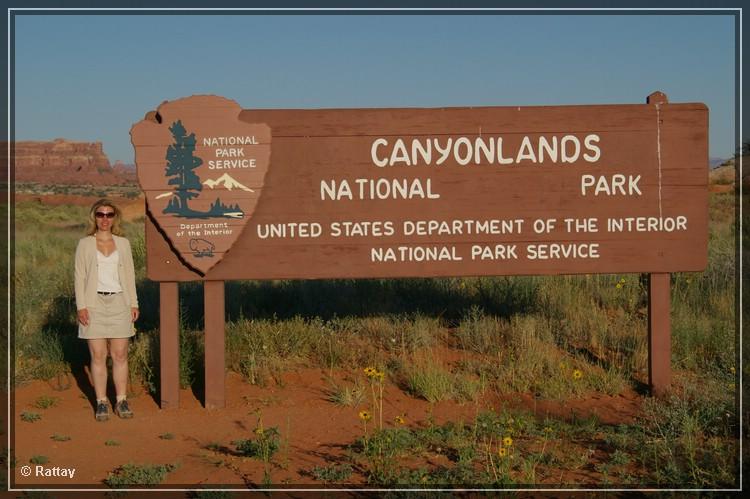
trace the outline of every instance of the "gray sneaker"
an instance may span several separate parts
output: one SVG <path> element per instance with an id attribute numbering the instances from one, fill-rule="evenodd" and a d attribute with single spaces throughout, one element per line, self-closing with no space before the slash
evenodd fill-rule
<path id="1" fill-rule="evenodd" d="M 129 407 L 127 400 L 120 400 L 115 406 L 115 413 L 121 418 L 133 418 L 133 413 Z"/>
<path id="2" fill-rule="evenodd" d="M 95 417 L 97 421 L 107 421 L 109 418 L 109 410 L 107 404 L 104 402 L 97 402 L 96 410 L 95 413 Z"/>

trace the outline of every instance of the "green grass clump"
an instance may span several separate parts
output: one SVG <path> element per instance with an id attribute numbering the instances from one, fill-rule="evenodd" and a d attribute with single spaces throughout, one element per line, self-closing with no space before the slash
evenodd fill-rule
<path id="1" fill-rule="evenodd" d="M 141 465 L 129 463 L 119 467 L 109 474 L 103 482 L 111 488 L 125 488 L 133 486 L 154 486 L 160 484 L 164 479 L 168 473 L 176 469 L 176 465 L 171 464 L 161 465 L 149 465 L 147 464 Z"/>
<path id="2" fill-rule="evenodd" d="M 433 346 L 438 331 L 442 328 L 441 321 L 437 318 L 427 317 L 421 314 L 409 315 L 384 315 L 369 317 L 364 317 L 357 321 L 350 324 L 357 336 L 365 338 L 383 351 L 395 354 L 403 355 L 412 354 L 421 349 Z"/>
<path id="3" fill-rule="evenodd" d="M 406 365 L 403 369 L 404 385 L 408 392 L 417 397 L 422 398 L 432 403 L 451 399 L 454 394 L 454 378 L 450 372 L 435 361 L 426 359 L 422 360 L 420 359 L 411 364 Z"/>
<path id="4" fill-rule="evenodd" d="M 157 393 L 158 372 L 156 368 L 158 364 L 159 350 L 159 339 L 157 331 L 154 330 L 150 331 L 140 331 L 130 341 L 128 354 L 129 382 L 129 386 L 144 386 L 152 394 Z"/>
<path id="5" fill-rule="evenodd" d="M 159 434 L 159 438 L 163 440 L 172 440 L 175 438 L 173 433 L 165 433 L 160 435 Z"/>
<path id="6" fill-rule="evenodd" d="M 266 462 L 269 462 L 274 453 L 279 449 L 280 441 L 280 434 L 277 427 L 261 428 L 256 429 L 254 438 L 250 439 L 243 439 L 231 442 L 236 446 L 237 452 L 244 456 L 260 459 Z"/>
<path id="7" fill-rule="evenodd" d="M 405 456 L 411 452 L 422 448 L 422 444 L 418 438 L 418 433 L 407 428 L 386 428 L 382 430 L 378 430 L 368 437 L 358 439 L 355 443 L 355 449 L 370 457 L 381 457 L 392 459 Z"/>
<path id="8" fill-rule="evenodd" d="M 20 418 L 22 421 L 32 423 L 37 421 L 41 419 L 41 415 L 35 412 L 27 411 L 25 411 L 21 413 Z"/>
<path id="9" fill-rule="evenodd" d="M 241 321 L 227 324 L 228 365 L 241 374 L 252 384 L 265 385 L 269 377 L 285 367 L 312 355 L 314 345 L 320 338 L 324 325 L 318 318 L 310 321 L 298 317 L 283 321 L 274 319 L 268 320 Z"/>
<path id="10" fill-rule="evenodd" d="M 113 439 L 109 439 L 104 442 L 105 447 L 106 446 L 118 446 L 122 444 L 118 441 Z"/>
<path id="11" fill-rule="evenodd" d="M 333 383 L 328 392 L 328 400 L 339 406 L 351 407 L 361 404 L 365 399 L 367 395 L 365 387 L 358 383 L 351 385 L 341 385 Z"/>
<path id="12" fill-rule="evenodd" d="M 459 324 L 454 336 L 458 339 L 458 344 L 462 349 L 484 354 L 495 354 L 505 349 L 507 345 L 509 330 L 509 325 L 504 321 L 495 316 L 486 315 L 482 309 L 477 306 L 473 306 Z"/>
<path id="13" fill-rule="evenodd" d="M 62 435 L 55 433 L 50 438 L 55 441 L 60 442 L 68 441 L 71 440 L 71 437 L 66 435 Z"/>
<path id="14" fill-rule="evenodd" d="M 322 467 L 318 466 L 314 467 L 310 472 L 315 480 L 321 481 L 327 483 L 333 483 L 346 481 L 350 478 L 353 472 L 352 466 L 348 464 L 342 464 L 340 465 L 331 465 Z"/>
<path id="15" fill-rule="evenodd" d="M 33 464 L 37 464 L 41 465 L 42 464 L 46 464 L 49 462 L 49 458 L 47 456 L 39 455 L 35 455 L 30 458 L 29 462 Z"/>
<path id="16" fill-rule="evenodd" d="M 633 440 L 639 462 L 652 471 L 651 478 L 660 486 L 689 486 L 697 488 L 737 486 L 736 461 L 738 428 L 735 424 L 735 408 L 733 403 L 722 403 L 709 391 L 694 391 L 686 397 L 673 396 L 666 400 L 647 399 L 644 405 L 644 415 Z"/>
<path id="17" fill-rule="evenodd" d="M 44 395 L 36 399 L 34 403 L 34 407 L 41 409 L 47 409 L 56 405 L 59 400 L 57 397 L 48 396 Z"/>
<path id="18" fill-rule="evenodd" d="M 415 355 L 403 362 L 391 363 L 394 370 L 398 372 L 397 376 L 398 384 L 414 397 L 421 398 L 433 403 L 445 400 L 454 400 L 458 402 L 469 402 L 477 400 L 487 389 L 487 379 L 481 374 L 468 369 L 457 368 L 453 369 L 432 355 Z"/>
<path id="19" fill-rule="evenodd" d="M 181 388 L 189 388 L 194 383 L 201 372 L 202 360 L 204 356 L 203 351 L 204 346 L 203 335 L 203 331 L 190 330 L 180 327 L 179 336 L 179 378 Z"/>

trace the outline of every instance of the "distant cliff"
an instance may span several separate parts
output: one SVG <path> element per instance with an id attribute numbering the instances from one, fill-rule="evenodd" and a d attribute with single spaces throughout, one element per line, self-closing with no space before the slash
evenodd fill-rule
<path id="1" fill-rule="evenodd" d="M 15 182 L 34 182 L 42 184 L 61 184 L 120 185 L 136 183 L 135 171 L 120 164 L 113 168 L 103 150 L 101 142 L 90 143 L 74 142 L 63 139 L 57 139 L 51 142 L 31 141 L 20 141 L 15 143 Z"/>

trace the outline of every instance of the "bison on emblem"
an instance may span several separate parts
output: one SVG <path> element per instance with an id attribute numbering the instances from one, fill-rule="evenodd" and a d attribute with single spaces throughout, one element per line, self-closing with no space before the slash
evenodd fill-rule
<path id="1" fill-rule="evenodd" d="M 189 240 L 189 246 L 193 253 L 195 257 L 212 257 L 214 256 L 213 252 L 216 246 L 211 242 L 204 239 L 194 239 Z"/>

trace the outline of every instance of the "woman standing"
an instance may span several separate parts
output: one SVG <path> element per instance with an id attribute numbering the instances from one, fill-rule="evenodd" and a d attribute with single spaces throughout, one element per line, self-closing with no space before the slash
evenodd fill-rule
<path id="1" fill-rule="evenodd" d="M 135 334 L 133 323 L 138 318 L 139 312 L 135 284 L 135 274 L 130 243 L 125 237 L 121 237 L 121 211 L 111 200 L 102 199 L 94 203 L 89 213 L 87 235 L 78 242 L 75 258 L 75 291 L 79 330 L 79 337 L 87 340 L 91 358 L 91 374 L 96 395 L 96 405 L 95 416 L 97 421 L 106 421 L 109 417 L 106 392 L 108 373 L 106 363 L 108 348 L 113 361 L 112 372 L 116 393 L 115 413 L 122 418 L 131 418 L 133 414 L 126 399 L 128 375 L 128 339 Z"/>

